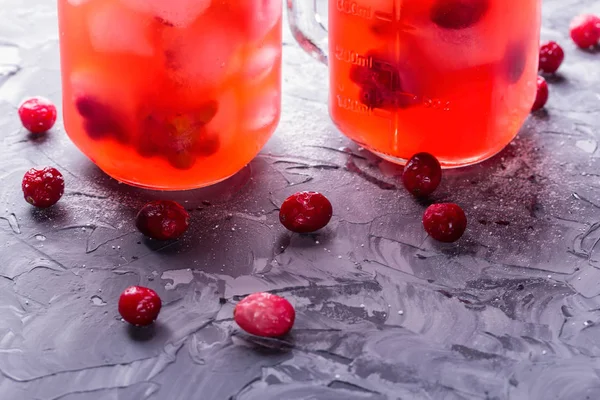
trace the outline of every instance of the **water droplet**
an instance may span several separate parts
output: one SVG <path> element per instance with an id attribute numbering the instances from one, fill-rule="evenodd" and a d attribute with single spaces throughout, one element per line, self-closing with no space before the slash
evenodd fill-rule
<path id="1" fill-rule="evenodd" d="M 107 304 L 102 298 L 96 295 L 95 295 L 91 297 L 92 304 L 95 306 L 103 306 Z"/>
<path id="2" fill-rule="evenodd" d="M 16 215 L 13 213 L 12 213 L 8 216 L 7 220 L 13 232 L 17 234 L 21 234 L 20 226 L 19 225 Z"/>
<path id="3" fill-rule="evenodd" d="M 35 234 L 35 239 L 37 239 L 39 241 L 45 241 L 46 239 L 46 237 L 44 235 L 38 234 L 36 236 Z"/>
<path id="4" fill-rule="evenodd" d="M 403 315 L 404 313 L 405 312 L 401 310 L 399 311 L 398 312 L 399 315 Z"/>

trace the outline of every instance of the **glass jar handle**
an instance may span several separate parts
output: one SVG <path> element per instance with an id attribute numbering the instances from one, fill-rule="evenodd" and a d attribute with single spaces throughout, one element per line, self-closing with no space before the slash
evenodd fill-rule
<path id="1" fill-rule="evenodd" d="M 328 47 L 327 43 L 328 33 L 325 24 L 328 22 L 324 21 L 318 10 L 317 4 L 319 0 L 287 0 L 288 15 L 289 23 L 293 36 L 302 48 L 309 54 L 322 63 L 328 64 Z"/>

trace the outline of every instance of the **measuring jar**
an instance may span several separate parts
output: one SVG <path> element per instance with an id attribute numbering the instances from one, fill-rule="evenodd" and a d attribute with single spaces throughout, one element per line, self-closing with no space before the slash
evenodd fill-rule
<path id="1" fill-rule="evenodd" d="M 281 98 L 281 41 L 282 1 L 275 0 L 58 0 L 64 119 L 67 133 L 80 150 L 108 174 L 120 181 L 152 189 L 179 190 L 210 185 L 231 176 L 244 167 L 260 150 L 274 131 L 279 121 Z"/>
<path id="2" fill-rule="evenodd" d="M 515 137 L 530 111 L 535 98 L 538 66 L 541 0 L 334 0 L 324 1 L 288 0 L 290 26 L 295 37 L 302 47 L 317 59 L 329 65 L 329 109 L 332 120 L 345 135 L 382 157 L 393 162 L 403 163 L 417 152 L 428 152 L 436 156 L 444 167 L 457 167 L 479 162 L 499 152 Z"/>

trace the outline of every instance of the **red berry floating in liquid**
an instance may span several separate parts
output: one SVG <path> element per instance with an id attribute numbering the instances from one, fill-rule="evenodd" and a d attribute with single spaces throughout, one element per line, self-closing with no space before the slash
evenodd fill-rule
<path id="1" fill-rule="evenodd" d="M 243 330 L 255 336 L 268 337 L 280 337 L 285 335 L 292 329 L 295 319 L 295 310 L 288 300 L 279 296 L 268 293 L 261 292 L 252 294 L 246 297 L 235 306 L 234 313 L 234 320 Z"/>
<path id="2" fill-rule="evenodd" d="M 440 185 L 442 174 L 442 170 L 439 161 L 432 155 L 428 153 L 417 153 L 406 163 L 402 176 L 402 180 L 405 187 L 411 194 L 418 197 L 430 195 Z"/>
<path id="3" fill-rule="evenodd" d="M 574 18 L 570 24 L 570 35 L 575 44 L 582 49 L 588 49 L 597 44 L 600 40 L 600 17 L 587 14 L 589 15 L 581 15 Z"/>
<path id="4" fill-rule="evenodd" d="M 55 105 L 49 100 L 40 96 L 27 99 L 20 104 L 18 111 L 19 116 L 24 127 L 32 133 L 37 134 L 46 132 L 54 126 L 57 118 L 57 111 Z"/>
<path id="5" fill-rule="evenodd" d="M 300 233 L 309 233 L 314 232 L 326 226 L 329 222 L 332 216 L 333 210 L 330 201 L 323 195 L 317 192 L 304 191 L 293 194 L 284 201 L 281 207 L 279 215 L 280 221 L 289 231 Z"/>
<path id="6" fill-rule="evenodd" d="M 461 238 L 466 229 L 467 223 L 467 219 L 464 212 L 461 207 L 453 203 L 441 203 L 429 206 L 426 210 L 423 216 L 423 225 L 426 232 L 435 240 L 448 243 L 454 242 Z"/>
<path id="7" fill-rule="evenodd" d="M 57 169 L 50 167 L 46 167 L 42 169 L 37 169 L 33 168 L 26 172 L 22 181 L 22 188 L 25 200 L 32 205 L 39 208 L 47 208 L 57 203 L 64 193 L 64 180 L 63 176 Z"/>
<path id="8" fill-rule="evenodd" d="M 511 84 L 517 83 L 521 78 L 525 71 L 527 60 L 527 49 L 522 42 L 512 42 L 507 46 L 504 58 L 504 67 L 507 81 Z"/>
<path id="9" fill-rule="evenodd" d="M 118 310 L 123 319 L 129 323 L 136 326 L 145 326 L 149 325 L 156 320 L 161 309 L 162 303 L 160 298 L 154 290 L 145 287 L 137 286 L 131 286 L 124 290 L 120 296 L 118 304 Z"/>
<path id="10" fill-rule="evenodd" d="M 562 63 L 564 59 L 564 52 L 561 46 L 557 43 L 553 41 L 548 41 L 550 42 L 543 43 L 540 48 L 539 63 L 539 70 L 545 73 L 551 74 L 556 72 Z"/>
<path id="11" fill-rule="evenodd" d="M 489 0 L 437 0 L 431 10 L 430 17 L 433 22 L 440 27 L 446 29 L 451 29 L 455 30 L 468 28 L 474 25 L 482 19 L 489 7 Z"/>
<path id="12" fill-rule="evenodd" d="M 532 111 L 536 111 L 544 107 L 549 97 L 549 90 L 548 85 L 546 81 L 543 77 L 539 76 L 537 78 L 537 86 L 536 97 L 534 103 L 532 107 Z"/>
<path id="13" fill-rule="evenodd" d="M 386 56 L 373 51 L 365 53 L 366 57 L 372 60 L 372 66 L 353 65 L 350 70 L 350 80 L 360 87 L 360 91 L 359 98 L 360 102 L 370 108 L 378 108 L 392 111 L 401 108 L 406 108 L 418 103 L 414 95 L 406 93 L 403 89 L 401 74 L 401 67 L 394 65 L 393 61 L 388 59 Z"/>
<path id="14" fill-rule="evenodd" d="M 83 126 L 85 131 L 92 139 L 97 140 L 102 139 L 106 137 L 113 136 L 118 140 L 122 142 L 126 142 L 125 129 L 118 113 L 109 105 L 105 104 L 93 96 L 85 95 L 77 98 L 75 102 L 76 109 L 83 119 Z"/>
<path id="15" fill-rule="evenodd" d="M 167 240 L 176 239 L 183 235 L 187 230 L 189 225 L 189 214 L 181 205 L 173 201 L 162 200 L 149 202 L 138 212 L 136 219 L 136 226 L 141 233 L 150 238 L 161 240 Z"/>

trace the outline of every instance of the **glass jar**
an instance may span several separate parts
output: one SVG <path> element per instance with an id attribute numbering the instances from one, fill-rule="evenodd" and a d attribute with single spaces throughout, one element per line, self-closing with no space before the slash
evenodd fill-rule
<path id="1" fill-rule="evenodd" d="M 492 156 L 504 148 L 516 135 L 530 112 L 536 94 L 541 16 L 541 0 L 328 0 L 289 0 L 288 5 L 292 32 L 303 48 L 322 62 L 328 63 L 330 72 L 329 107 L 332 120 L 345 135 L 384 158 L 402 164 L 415 153 L 428 152 L 436 156 L 444 167 L 456 167 L 476 163 Z"/>
<path id="2" fill-rule="evenodd" d="M 120 181 L 137 186 L 163 190 L 184 190 L 214 184 L 236 173 L 255 157 L 273 133 L 279 121 L 281 98 L 281 34 L 282 0 L 58 0 L 65 130 L 77 147 L 106 173 Z"/>

